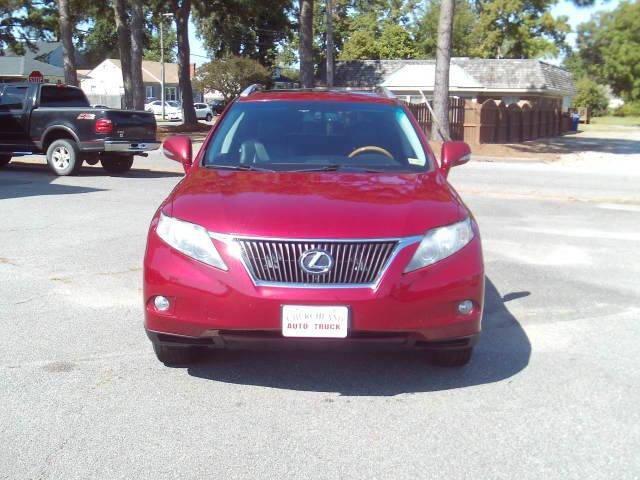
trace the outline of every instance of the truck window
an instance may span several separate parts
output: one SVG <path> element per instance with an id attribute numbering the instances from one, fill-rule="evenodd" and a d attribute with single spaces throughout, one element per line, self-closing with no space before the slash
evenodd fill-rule
<path id="1" fill-rule="evenodd" d="M 41 88 L 40 99 L 40 107 L 89 107 L 89 103 L 81 89 L 55 86 L 44 86 Z"/>
<path id="2" fill-rule="evenodd" d="M 17 109 L 21 110 L 24 108 L 24 104 L 27 94 L 28 86 L 15 86 L 7 85 L 5 88 L 3 93 L 0 97 L 0 109 L 6 110 L 13 109 Z"/>

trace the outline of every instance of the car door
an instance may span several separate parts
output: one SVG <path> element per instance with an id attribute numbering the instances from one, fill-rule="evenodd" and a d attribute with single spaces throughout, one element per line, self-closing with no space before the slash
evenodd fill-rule
<path id="1" fill-rule="evenodd" d="M 206 117 L 206 109 L 204 105 L 200 103 L 196 103 L 198 104 L 195 104 L 196 115 L 198 119 L 202 119 Z"/>
<path id="2" fill-rule="evenodd" d="M 29 116 L 26 108 L 27 104 L 27 98 L 29 91 L 29 85 L 15 85 L 7 84 L 3 87 L 0 87 L 0 126 L 0 150 L 16 152 L 31 151 L 29 132 Z"/>

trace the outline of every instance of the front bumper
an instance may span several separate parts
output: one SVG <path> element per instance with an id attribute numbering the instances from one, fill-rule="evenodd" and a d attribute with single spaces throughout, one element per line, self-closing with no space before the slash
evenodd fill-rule
<path id="1" fill-rule="evenodd" d="M 122 141 L 104 140 L 104 151 L 109 152 L 118 152 L 122 153 L 127 152 L 135 153 L 156 150 L 160 147 L 161 143 L 156 141 L 137 142 L 127 141 Z"/>
<path id="2" fill-rule="evenodd" d="M 145 259 L 144 280 L 145 327 L 153 342 L 177 345 L 198 345 L 221 348 L 252 342 L 273 343 L 282 345 L 353 344 L 391 345 L 416 347 L 456 348 L 472 345 L 480 331 L 484 294 L 484 274 L 480 240 L 478 235 L 464 248 L 452 256 L 426 268 L 406 274 L 402 273 L 417 248 L 417 244 L 409 245 L 399 252 L 375 288 L 297 288 L 254 285 L 242 262 L 231 253 L 225 243 L 213 240 L 230 270 L 222 271 L 191 259 L 172 249 L 157 237 L 154 227 L 150 229 Z M 281 334 L 281 305 L 344 305 L 350 308 L 349 333 L 347 339 L 332 340 L 283 338 Z M 171 306 L 167 312 L 158 312 L 152 302 L 157 294 L 170 298 Z M 456 308 L 461 300 L 471 300 L 475 306 L 470 314 L 460 314 Z"/>

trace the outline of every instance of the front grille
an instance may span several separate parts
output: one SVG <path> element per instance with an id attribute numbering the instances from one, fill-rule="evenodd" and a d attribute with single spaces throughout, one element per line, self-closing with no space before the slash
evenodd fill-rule
<path id="1" fill-rule="evenodd" d="M 309 241 L 237 239 L 245 265 L 254 280 L 260 282 L 298 284 L 341 285 L 361 285 L 372 284 L 376 281 L 392 254 L 398 242 L 393 240 L 367 241 Z M 318 274 L 307 273 L 301 266 L 300 257 L 309 250 L 320 250 L 329 254 L 333 260 L 333 266 L 326 273 Z"/>

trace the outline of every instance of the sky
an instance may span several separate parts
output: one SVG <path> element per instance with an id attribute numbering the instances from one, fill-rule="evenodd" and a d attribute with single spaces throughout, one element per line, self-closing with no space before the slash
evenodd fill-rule
<path id="1" fill-rule="evenodd" d="M 571 1 L 561 0 L 551 9 L 551 13 L 555 16 L 566 15 L 574 33 L 568 34 L 568 41 L 571 46 L 575 46 L 576 30 L 578 25 L 589 20 L 592 14 L 598 11 L 608 10 L 612 10 L 617 7 L 621 0 L 597 0 L 594 6 L 586 8 L 576 7 Z M 208 61 L 208 55 L 201 42 L 196 36 L 196 30 L 195 26 L 191 21 L 189 33 L 191 54 L 191 62 L 200 65 Z M 546 60 L 557 64 L 561 63 L 562 58 Z"/>

